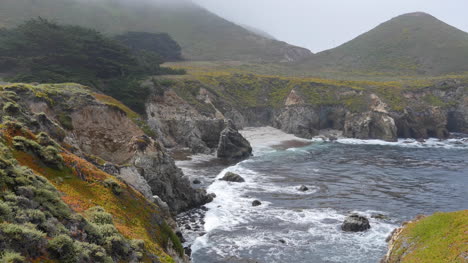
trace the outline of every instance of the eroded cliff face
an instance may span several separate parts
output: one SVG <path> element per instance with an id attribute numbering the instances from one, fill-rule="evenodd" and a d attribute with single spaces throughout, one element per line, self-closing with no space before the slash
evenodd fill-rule
<path id="1" fill-rule="evenodd" d="M 406 138 L 425 139 L 429 137 L 447 138 L 450 132 L 468 132 L 468 82 L 464 79 L 435 80 L 431 82 L 402 85 L 394 83 L 360 82 L 338 82 L 329 80 L 289 79 L 262 76 L 235 74 L 221 74 L 219 75 L 202 75 L 197 79 L 171 81 L 163 87 L 164 92 L 151 98 L 147 107 L 151 122 L 159 125 L 152 125 L 166 128 L 160 133 L 171 138 L 166 145 L 170 147 L 177 145 L 191 148 L 193 152 L 206 152 L 213 148 L 206 138 L 211 138 L 214 143 L 222 130 L 221 119 L 232 119 L 236 126 L 240 128 L 248 126 L 272 126 L 304 138 L 310 138 L 319 134 L 321 130 L 329 129 L 342 131 L 344 136 L 352 138 L 394 141 L 401 137 Z"/>
<path id="2" fill-rule="evenodd" d="M 0 192 L 0 204 L 4 210 L 15 209 L 15 216 L 0 214 L 2 225 L 0 231 L 4 238 L 14 228 L 18 234 L 36 238 L 32 244 L 26 239 L 0 238 L 0 248 L 14 251 L 30 261 L 38 258 L 84 262 L 136 262 L 148 260 L 154 262 L 188 262 L 180 242 L 172 229 L 175 225 L 171 214 L 207 202 L 205 192 L 194 190 L 167 153 L 159 143 L 146 135 L 134 118 L 138 116 L 117 101 L 101 94 L 96 94 L 85 87 L 76 84 L 42 85 L 12 84 L 0 86 L 0 115 L 2 122 L 0 126 L 0 165 L 2 169 L 0 185 L 5 191 Z M 40 217 L 17 217 L 16 215 L 27 215 L 31 210 Z M 68 250 L 51 249 L 58 244 L 64 244 Z M 32 200 L 25 203 L 20 200 Z"/>
<path id="3" fill-rule="evenodd" d="M 157 196 L 169 205 L 172 213 L 177 213 L 208 202 L 210 199 L 203 190 L 196 190 L 192 188 L 189 181 L 177 167 L 169 154 L 161 144 L 148 136 L 137 123 L 142 123 L 138 115 L 117 101 L 105 95 L 93 93 L 85 87 L 69 84 L 71 85 L 43 86 L 23 88 L 14 86 L 9 89 L 22 96 L 19 102 L 31 111 L 30 115 L 38 115 L 39 122 L 30 126 L 36 131 L 45 131 L 58 141 L 64 144 L 74 153 L 93 162 L 107 172 L 118 177 L 145 195 L 148 199 L 153 200 L 153 196 Z"/>

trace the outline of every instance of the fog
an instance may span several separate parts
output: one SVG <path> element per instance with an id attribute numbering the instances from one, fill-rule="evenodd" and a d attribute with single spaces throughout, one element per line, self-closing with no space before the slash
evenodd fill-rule
<path id="1" fill-rule="evenodd" d="M 369 30 L 383 22 L 396 16 L 406 13 L 420 11 L 428 13 L 451 25 L 468 32 L 468 0 L 192 0 L 213 12 L 225 18 L 238 24 L 246 25 L 257 28 L 268 33 L 276 38 L 290 43 L 308 48 L 312 51 L 316 52 L 335 47 Z"/>

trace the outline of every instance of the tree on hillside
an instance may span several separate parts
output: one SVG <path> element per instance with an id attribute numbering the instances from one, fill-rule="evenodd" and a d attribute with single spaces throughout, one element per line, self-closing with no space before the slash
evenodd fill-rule
<path id="1" fill-rule="evenodd" d="M 129 32 L 117 36 L 114 38 L 135 52 L 147 51 L 148 52 L 153 52 L 159 55 L 163 60 L 170 61 L 182 60 L 181 49 L 180 45 L 176 41 L 172 39 L 170 35 L 166 33 L 159 33 L 159 34 L 143 32 Z"/>
<path id="2" fill-rule="evenodd" d="M 73 25 L 61 25 L 43 18 L 38 18 L 27 21 L 15 28 L 0 30 L 0 72 L 7 76 L 7 80 L 18 82 L 38 82 L 47 83 L 74 82 L 92 86 L 120 100 L 138 112 L 144 113 L 144 102 L 150 91 L 139 84 L 139 80 L 149 75 L 174 74 L 184 74 L 186 71 L 160 67 L 164 60 L 160 54 L 167 56 L 175 56 L 178 51 L 168 52 L 174 48 L 181 48 L 168 36 L 163 37 L 167 43 L 149 47 L 132 50 L 116 40 L 108 37 L 95 30 Z"/>

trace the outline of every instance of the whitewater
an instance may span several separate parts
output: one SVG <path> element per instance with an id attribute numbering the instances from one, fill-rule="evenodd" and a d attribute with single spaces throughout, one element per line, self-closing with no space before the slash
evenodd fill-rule
<path id="1" fill-rule="evenodd" d="M 193 263 L 233 262 L 378 262 L 385 254 L 387 246 L 386 239 L 395 227 L 419 214 L 431 214 L 438 211 L 452 211 L 468 208 L 468 137 L 458 134 L 447 140 L 430 139 L 423 141 L 404 139 L 394 142 L 340 138 L 333 142 L 319 137 L 311 140 L 301 139 L 270 127 L 244 129 L 242 133 L 251 143 L 254 149 L 254 157 L 231 166 L 218 162 L 212 155 L 196 155 L 190 160 L 176 162 L 191 179 L 199 179 L 208 192 L 216 194 L 214 201 L 206 205 L 197 221 L 199 228 L 182 227 L 187 241 L 185 245 L 191 245 Z M 355 212 L 370 218 L 371 230 L 359 233 L 344 233 L 339 227 L 347 215 Z M 245 183 L 235 183 L 218 180 L 227 172 L 237 173 L 245 179 Z M 310 188 L 305 193 L 297 190 L 302 184 Z M 256 207 L 251 206 L 253 200 L 260 200 L 262 204 Z"/>

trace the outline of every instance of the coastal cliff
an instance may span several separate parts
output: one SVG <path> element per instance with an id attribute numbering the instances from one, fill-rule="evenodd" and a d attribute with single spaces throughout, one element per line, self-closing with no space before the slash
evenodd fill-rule
<path id="1" fill-rule="evenodd" d="M 11 251 L 10 256 L 31 260 L 41 258 L 50 258 L 72 262 L 120 261 L 135 262 L 188 262 L 178 238 L 172 230 L 177 228 L 172 216 L 176 213 L 204 204 L 212 198 L 202 190 L 195 190 L 167 152 L 158 141 L 145 134 L 148 129 L 139 116 L 117 101 L 104 95 L 95 93 L 83 86 L 75 84 L 37 85 L 11 84 L 1 86 L 0 99 L 2 106 L 1 116 L 2 178 L 0 183 L 3 190 L 0 199 L 1 210 L 0 217 L 2 237 L 7 237 L 15 231 L 19 234 L 14 238 L 0 239 L 0 247 L 5 251 Z M 15 238 L 24 235 L 34 239 Z M 31 247 L 23 242 L 33 242 Z M 101 228 L 109 229 L 101 232 Z"/>
<path id="2" fill-rule="evenodd" d="M 223 119 L 231 119 L 238 128 L 249 126 L 271 126 L 304 138 L 310 138 L 319 134 L 321 130 L 339 130 L 345 137 L 363 139 L 378 139 L 395 142 L 398 138 L 426 139 L 432 137 L 443 139 L 448 138 L 450 132 L 468 133 L 468 105 L 468 81 L 464 78 L 454 78 L 419 81 L 397 82 L 337 81 L 322 79 L 283 78 L 248 74 L 214 73 L 200 73 L 183 78 L 171 79 L 161 79 L 148 84 L 155 92 L 147 103 L 148 121 L 162 137 L 167 147 L 181 146 L 190 148 L 194 152 L 207 153 L 216 149 L 216 143 L 223 128 Z"/>

